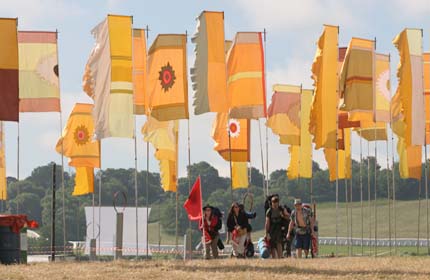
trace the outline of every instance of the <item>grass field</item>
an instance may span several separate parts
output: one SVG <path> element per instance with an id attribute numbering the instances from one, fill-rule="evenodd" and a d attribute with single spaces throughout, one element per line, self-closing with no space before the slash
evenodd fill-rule
<path id="1" fill-rule="evenodd" d="M 204 279 L 282 279 L 286 278 L 293 279 L 418 279 L 428 279 L 430 275 L 430 259 L 414 257 L 372 258 L 362 257 L 364 258 L 334 258 L 297 260 L 293 259 L 271 260 L 261 260 L 257 259 L 245 260 L 228 259 L 207 261 L 141 261 L 137 262 L 131 261 L 82 263 L 42 263 L 26 265 L 0 266 L 1 279 L 105 279 Z"/>
<path id="2" fill-rule="evenodd" d="M 397 238 L 417 238 L 418 226 L 418 201 L 396 201 L 396 217 Z M 352 210 L 352 230 L 354 238 L 361 238 L 362 230 L 361 226 L 363 217 L 363 232 L 364 238 L 375 238 L 375 210 L 373 201 L 371 201 L 369 212 L 367 200 L 363 206 L 363 215 L 361 213 L 361 206 L 360 202 L 355 202 L 350 204 L 349 215 L 350 220 Z M 317 205 L 317 217 L 319 225 L 319 235 L 322 237 L 334 237 L 336 234 L 336 212 L 335 203 L 322 203 Z M 376 225 L 378 225 L 376 234 L 378 238 L 388 238 L 389 234 L 389 221 L 391 221 L 391 228 L 392 238 L 394 238 L 394 212 L 391 208 L 391 218 L 389 218 L 388 204 L 386 200 L 378 200 L 376 209 L 377 215 Z M 348 236 L 347 228 L 346 203 L 339 203 L 339 220 L 338 237 Z M 427 219 L 426 204 L 426 200 L 421 200 L 420 238 L 426 238 L 427 227 L 426 224 Z M 151 243 L 158 244 L 158 223 L 153 223 L 149 225 L 149 239 Z M 161 244 L 174 244 L 175 237 L 164 233 L 161 228 Z M 264 234 L 264 230 L 260 230 L 253 233 L 256 239 Z M 253 226 L 257 228 L 263 225 Z"/>

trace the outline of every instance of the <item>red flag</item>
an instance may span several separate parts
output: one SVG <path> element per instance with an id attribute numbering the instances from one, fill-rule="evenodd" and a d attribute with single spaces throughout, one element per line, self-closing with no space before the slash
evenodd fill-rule
<path id="1" fill-rule="evenodd" d="M 189 220 L 193 221 L 197 221 L 201 219 L 202 219 L 202 200 L 201 189 L 200 176 L 199 176 L 193 186 L 190 193 L 188 198 L 185 202 L 183 206 L 187 212 Z"/>

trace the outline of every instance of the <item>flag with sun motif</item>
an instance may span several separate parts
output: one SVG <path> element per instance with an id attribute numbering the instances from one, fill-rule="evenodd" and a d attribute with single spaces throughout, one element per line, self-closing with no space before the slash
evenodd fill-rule
<path id="1" fill-rule="evenodd" d="M 159 34 L 148 51 L 148 92 L 149 96 L 148 105 L 151 116 L 160 121 L 164 121 L 180 119 L 188 119 L 189 115 L 188 108 L 188 91 L 186 61 L 186 34 Z"/>
<path id="2" fill-rule="evenodd" d="M 81 167 L 100 167 L 100 146 L 99 141 L 94 141 L 94 128 L 93 119 L 91 113 L 93 106 L 92 104 L 88 104 L 76 103 L 72 111 L 65 128 L 64 128 L 63 133 L 56 146 L 56 151 L 70 158 L 69 163 L 70 166 Z"/>
<path id="3" fill-rule="evenodd" d="M 75 183 L 75 188 L 72 195 L 80 195 L 92 193 L 94 189 L 93 183 L 94 181 L 94 168 L 100 168 L 100 142 L 94 139 L 94 127 L 93 118 L 91 113 L 93 108 L 93 104 L 88 104 L 76 103 L 70 115 L 65 128 L 64 128 L 62 136 L 57 143 L 56 150 L 59 153 L 69 157 L 69 165 L 76 168 Z"/>
<path id="4" fill-rule="evenodd" d="M 3 123 L 4 122 L 0 121 L 0 200 L 6 200 L 7 198 L 7 192 L 6 173 L 5 156 L 4 135 L 4 130 Z"/>
<path id="5" fill-rule="evenodd" d="M 212 129 L 212 138 L 216 141 L 214 149 L 226 160 L 229 161 L 231 156 L 231 161 L 236 162 L 246 162 L 250 160 L 250 154 L 249 150 L 250 144 L 250 121 L 246 119 L 229 119 L 228 113 L 218 113 Z"/>
<path id="6" fill-rule="evenodd" d="M 18 31 L 19 57 L 19 93 L 20 101 L 19 106 L 20 112 L 60 112 L 60 100 L 57 43 L 57 32 L 46 32 Z"/>

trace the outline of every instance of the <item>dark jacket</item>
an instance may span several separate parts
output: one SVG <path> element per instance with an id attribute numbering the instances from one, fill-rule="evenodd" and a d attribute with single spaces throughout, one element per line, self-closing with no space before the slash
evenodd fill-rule
<path id="1" fill-rule="evenodd" d="M 234 214 L 229 215 L 227 221 L 227 228 L 229 232 L 231 232 L 235 229 L 236 225 L 238 225 L 242 228 L 246 228 L 249 233 L 252 229 L 249 223 L 245 213 L 241 211 L 240 211 L 238 215 L 238 217 L 234 218 Z"/>

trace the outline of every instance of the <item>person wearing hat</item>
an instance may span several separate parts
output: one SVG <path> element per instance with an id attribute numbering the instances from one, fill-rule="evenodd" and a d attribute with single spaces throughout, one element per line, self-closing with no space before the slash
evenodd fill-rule
<path id="1" fill-rule="evenodd" d="M 210 259 L 210 252 L 212 251 L 213 258 L 218 258 L 218 249 L 217 244 L 219 239 L 218 226 L 218 217 L 213 214 L 213 207 L 209 205 L 203 206 L 203 219 L 199 221 L 199 229 L 203 232 L 202 243 L 204 244 L 205 254 L 205 259 Z"/>
<path id="2" fill-rule="evenodd" d="M 283 258 L 282 249 L 283 240 L 282 233 L 282 227 L 283 213 L 282 209 L 279 205 L 279 196 L 272 196 L 270 206 L 266 213 L 266 220 L 265 224 L 266 234 L 265 238 L 270 244 L 272 258 Z"/>
<path id="3" fill-rule="evenodd" d="M 302 258 L 302 250 L 304 250 L 306 258 L 308 257 L 309 250 L 311 238 L 311 234 L 314 235 L 314 226 L 313 215 L 311 209 L 304 208 L 302 204 L 301 199 L 297 198 L 294 201 L 295 208 L 291 214 L 291 219 L 287 236 L 287 240 L 291 237 L 291 233 L 294 228 L 295 232 L 295 241 L 296 255 L 298 258 Z"/>

